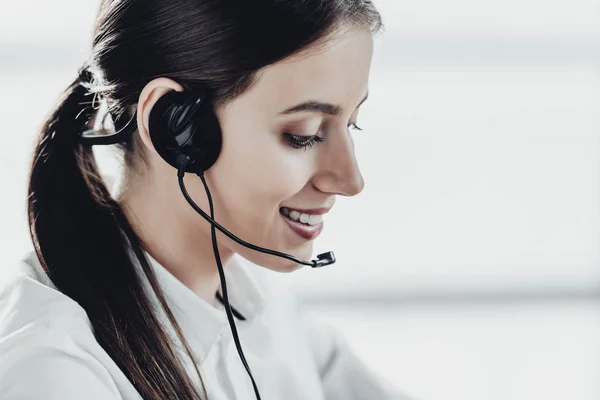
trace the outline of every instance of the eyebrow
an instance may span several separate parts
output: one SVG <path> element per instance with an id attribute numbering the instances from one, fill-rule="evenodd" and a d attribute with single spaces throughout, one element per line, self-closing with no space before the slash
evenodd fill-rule
<path id="1" fill-rule="evenodd" d="M 335 116 L 340 114 L 342 110 L 342 107 L 333 104 L 320 102 L 312 100 L 294 106 L 287 109 L 279 113 L 278 115 L 286 115 L 301 112 L 315 112 Z M 368 91 L 356 108 L 360 107 L 367 99 L 369 95 Z"/>

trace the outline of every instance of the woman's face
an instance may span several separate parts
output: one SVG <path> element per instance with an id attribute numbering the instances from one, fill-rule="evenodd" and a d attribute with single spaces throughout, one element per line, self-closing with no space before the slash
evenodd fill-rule
<path id="1" fill-rule="evenodd" d="M 291 254 L 302 259 L 311 258 L 313 239 L 325 225 L 326 215 L 311 216 L 313 226 L 291 221 L 282 207 L 292 210 L 312 210 L 322 215 L 334 205 L 336 195 L 352 196 L 362 192 L 364 181 L 356 161 L 351 131 L 357 120 L 359 106 L 367 94 L 369 72 L 374 42 L 369 31 L 357 30 L 334 42 L 323 51 L 293 58 L 270 66 L 261 71 L 257 83 L 246 92 L 217 111 L 223 133 L 223 149 L 215 165 L 205 174 L 214 199 L 216 220 L 243 239 L 257 245 Z M 228 246 L 255 263 L 277 270 L 292 270 L 301 266 L 287 260 L 250 250 L 227 238 Z M 312 136 L 319 136 L 323 141 L 310 146 Z M 304 144 L 310 145 L 305 149 L 293 147 Z M 292 226 L 301 225 L 301 231 Z"/>
<path id="2" fill-rule="evenodd" d="M 360 105 L 368 93 L 368 79 L 373 49 L 373 36 L 367 29 L 352 31 L 317 51 L 309 50 L 265 68 L 259 72 L 257 82 L 243 94 L 216 110 L 223 134 L 222 150 L 216 162 L 205 174 L 214 204 L 215 220 L 240 238 L 255 245 L 287 253 L 306 260 L 312 258 L 312 244 L 322 227 L 326 230 L 326 212 L 333 206 L 337 195 L 352 196 L 362 192 L 364 181 L 357 164 L 351 132 L 357 119 Z M 217 239 L 220 247 L 239 254 L 254 263 L 278 271 L 292 271 L 302 266 L 285 259 L 265 254 L 243 247 L 217 230 Z M 173 203 L 182 208 L 178 224 L 210 241 L 210 225 L 192 210 L 178 191 L 172 195 L 178 199 Z M 189 173 L 186 177 L 186 186 L 197 204 L 209 214 L 209 209 L 204 187 L 197 177 Z M 302 215 L 299 223 L 291 221 L 284 208 L 316 214 L 307 222 L 313 226 L 302 223 L 307 217 Z M 314 136 L 321 138 L 322 142 L 315 142 Z M 296 147 L 306 145 L 306 149 Z M 297 218 L 295 211 L 291 216 Z"/>

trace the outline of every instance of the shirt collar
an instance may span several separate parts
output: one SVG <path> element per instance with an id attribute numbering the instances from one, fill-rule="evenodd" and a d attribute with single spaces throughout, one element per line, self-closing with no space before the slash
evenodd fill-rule
<path id="1" fill-rule="evenodd" d="M 155 274 L 159 285 L 163 290 L 168 305 L 182 331 L 184 337 L 188 343 L 197 362 L 201 364 L 207 357 L 210 351 L 222 335 L 230 332 L 226 314 L 223 307 L 217 308 L 204 300 L 181 282 L 148 253 L 144 251 L 149 263 Z M 249 274 L 249 262 L 235 253 L 223 268 L 227 285 L 227 289 L 230 305 L 245 317 L 245 321 L 236 320 L 236 325 L 251 323 L 260 313 L 264 307 L 264 298 L 255 279 Z M 138 273 L 155 312 L 176 347 L 185 354 L 184 348 L 141 268 L 136 262 Z"/>

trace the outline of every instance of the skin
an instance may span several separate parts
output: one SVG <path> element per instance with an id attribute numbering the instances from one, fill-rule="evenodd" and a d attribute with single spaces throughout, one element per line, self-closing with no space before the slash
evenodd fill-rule
<path id="1" fill-rule="evenodd" d="M 308 209 L 333 206 L 337 195 L 353 196 L 363 191 L 364 181 L 356 161 L 350 126 L 356 122 L 360 104 L 368 92 L 368 78 L 373 52 L 373 36 L 368 30 L 356 28 L 329 43 L 323 50 L 307 49 L 289 58 L 261 69 L 255 84 L 243 94 L 216 109 L 223 133 L 223 145 L 218 161 L 204 174 L 213 198 L 216 221 L 242 239 L 253 244 L 287 253 L 308 261 L 312 257 L 313 243 L 302 238 L 292 231 L 279 212 L 280 207 Z M 178 185 L 175 169 L 162 160 L 153 147 L 147 128 L 150 110 L 158 98 L 169 90 L 182 90 L 181 85 L 163 76 L 148 83 L 139 97 L 137 123 L 147 162 L 141 172 L 129 172 L 118 200 L 149 253 L 177 278 L 207 302 L 214 305 L 214 295 L 220 287 L 218 272 L 212 246 L 210 224 L 194 211 L 184 199 Z M 234 252 L 256 264 L 275 271 L 290 272 L 303 266 L 288 260 L 254 251 L 241 246 L 217 230 L 217 241 L 224 269 Z M 340 110 L 336 116 L 310 111 L 280 115 L 281 111 L 310 100 L 337 105 Z M 201 180 L 193 174 L 185 174 L 185 184 L 194 201 L 208 214 L 210 208 Z M 318 135 L 325 140 L 305 150 L 292 147 L 284 136 L 285 131 L 300 136 Z"/>

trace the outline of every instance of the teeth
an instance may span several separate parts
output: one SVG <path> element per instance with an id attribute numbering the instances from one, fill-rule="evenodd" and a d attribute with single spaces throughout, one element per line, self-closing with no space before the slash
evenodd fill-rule
<path id="1" fill-rule="evenodd" d="M 282 214 L 283 214 L 296 221 L 309 225 L 315 225 L 319 224 L 322 220 L 322 215 L 312 215 L 301 213 L 295 210 L 290 210 L 284 206 L 281 210 Z"/>
<path id="2" fill-rule="evenodd" d="M 316 225 L 321 222 L 322 218 L 322 216 L 318 215 L 311 215 L 308 222 L 309 225 Z"/>

